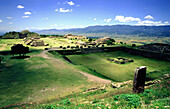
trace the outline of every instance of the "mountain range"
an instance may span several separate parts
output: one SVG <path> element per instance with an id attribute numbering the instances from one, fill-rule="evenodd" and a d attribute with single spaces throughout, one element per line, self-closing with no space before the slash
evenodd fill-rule
<path id="1" fill-rule="evenodd" d="M 107 25 L 103 26 L 99 25 L 97 26 L 91 26 L 84 28 L 67 29 L 57 30 L 59 29 L 52 29 L 36 31 L 37 33 L 42 34 L 50 35 L 55 34 L 60 35 L 64 35 L 69 33 L 77 35 L 83 35 L 90 36 L 95 37 L 93 36 L 99 35 L 99 37 L 101 37 L 100 35 L 105 34 L 112 35 L 110 34 L 119 35 L 133 35 L 144 36 L 148 36 L 165 37 L 170 37 L 170 25 L 164 26 L 139 26 L 123 25 L 113 25 L 109 26 Z"/>

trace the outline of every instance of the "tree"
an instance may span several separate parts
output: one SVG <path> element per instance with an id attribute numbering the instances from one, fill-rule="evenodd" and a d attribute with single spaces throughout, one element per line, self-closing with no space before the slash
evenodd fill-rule
<path id="1" fill-rule="evenodd" d="M 123 44 L 123 42 L 120 42 L 120 44 Z"/>
<path id="2" fill-rule="evenodd" d="M 14 54 L 19 54 L 21 56 L 22 53 L 23 55 L 23 56 L 27 53 L 29 52 L 29 47 L 26 47 L 21 44 L 18 44 L 11 47 L 11 55 L 12 53 L 14 57 Z"/>
<path id="3" fill-rule="evenodd" d="M 108 45 L 112 45 L 113 42 L 110 40 L 108 40 L 106 44 Z"/>
<path id="4" fill-rule="evenodd" d="M 2 61 L 4 58 L 0 56 L 0 63 L 2 63 Z"/>
<path id="5" fill-rule="evenodd" d="M 12 32 L 5 33 L 5 35 L 1 38 L 6 39 L 16 39 L 20 38 L 20 34 L 21 35 L 19 32 L 12 31 Z"/>
<path id="6" fill-rule="evenodd" d="M 136 44 L 132 44 L 132 47 L 136 47 Z"/>
<path id="7" fill-rule="evenodd" d="M 109 39 L 106 44 L 108 45 L 112 45 L 114 41 L 115 43 L 115 40 L 113 39 Z"/>
<path id="8" fill-rule="evenodd" d="M 113 39 L 109 39 L 113 42 L 117 42 Z"/>
<path id="9" fill-rule="evenodd" d="M 88 41 L 90 42 L 94 39 L 91 38 L 90 37 Z"/>

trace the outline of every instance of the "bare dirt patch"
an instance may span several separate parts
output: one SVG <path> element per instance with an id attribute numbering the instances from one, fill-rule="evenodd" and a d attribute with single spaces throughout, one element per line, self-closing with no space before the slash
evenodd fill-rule
<path id="1" fill-rule="evenodd" d="M 93 81 L 94 82 L 106 84 L 111 84 L 111 81 L 109 80 L 103 79 L 93 75 L 80 71 L 77 72 L 79 72 L 88 78 L 89 81 Z"/>
<path id="2" fill-rule="evenodd" d="M 5 48 L 7 44 L 0 44 L 0 46 L 3 46 L 1 47 L 0 47 L 0 51 L 6 50 L 5 49 Z"/>

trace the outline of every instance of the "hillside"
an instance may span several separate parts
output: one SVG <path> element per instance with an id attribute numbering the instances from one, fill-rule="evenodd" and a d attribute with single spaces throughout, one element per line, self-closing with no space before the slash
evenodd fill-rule
<path id="1" fill-rule="evenodd" d="M 102 26 L 98 25 L 100 26 L 91 26 L 84 28 L 68 29 L 64 29 L 60 30 L 54 29 L 45 30 L 37 31 L 36 32 L 40 34 L 59 34 L 63 35 L 67 33 L 78 34 L 89 36 L 93 36 L 93 37 L 97 34 L 100 38 L 102 35 L 100 34 L 111 35 L 109 34 L 120 35 L 130 35 L 147 36 L 157 36 L 162 37 L 162 36 L 166 37 L 170 37 L 170 26 L 138 26 L 122 25 L 117 25 L 107 26 L 109 25 Z"/>

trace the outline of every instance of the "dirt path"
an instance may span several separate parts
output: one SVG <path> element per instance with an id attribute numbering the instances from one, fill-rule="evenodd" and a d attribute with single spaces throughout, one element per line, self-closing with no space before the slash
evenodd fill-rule
<path id="1" fill-rule="evenodd" d="M 43 51 L 39 54 L 35 56 L 39 56 L 47 59 L 53 59 L 53 58 L 48 56 L 46 53 L 48 53 L 48 50 L 45 50 Z"/>
<path id="2" fill-rule="evenodd" d="M 80 71 L 77 71 L 87 77 L 89 81 L 93 81 L 93 82 L 107 84 L 111 84 L 111 81 L 109 80 L 103 79 L 93 75 Z M 48 50 L 44 50 L 44 51 L 37 55 L 35 56 L 40 56 L 44 58 L 53 60 L 54 61 L 59 61 L 59 60 L 53 57 L 51 57 L 45 53 L 48 53 Z"/>
<path id="3" fill-rule="evenodd" d="M 103 79 L 93 75 L 80 71 L 77 72 L 79 72 L 88 78 L 89 81 L 93 81 L 94 82 L 106 84 L 111 84 L 111 81 L 109 80 Z"/>
<path id="4" fill-rule="evenodd" d="M 0 44 L 0 46 L 2 45 L 4 47 L 0 47 L 0 52 L 1 51 L 5 50 L 6 44 Z"/>

